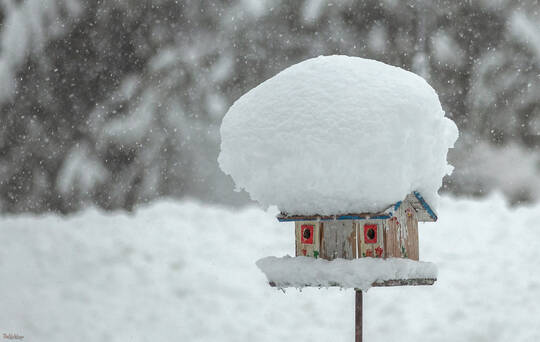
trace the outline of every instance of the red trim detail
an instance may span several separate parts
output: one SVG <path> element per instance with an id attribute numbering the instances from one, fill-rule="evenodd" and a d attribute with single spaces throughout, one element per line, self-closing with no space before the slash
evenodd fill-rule
<path id="1" fill-rule="evenodd" d="M 312 225 L 301 225 L 301 243 L 304 244 L 313 244 L 314 228 L 314 226 Z M 304 234 L 307 229 L 309 232 L 309 237 L 307 238 L 305 238 Z"/>
<path id="2" fill-rule="evenodd" d="M 377 243 L 377 233 L 378 229 L 377 228 L 377 224 L 365 224 L 364 227 L 364 242 L 367 244 L 373 243 Z M 369 230 L 373 230 L 374 232 L 375 233 L 373 238 L 369 238 L 368 236 L 368 232 Z"/>

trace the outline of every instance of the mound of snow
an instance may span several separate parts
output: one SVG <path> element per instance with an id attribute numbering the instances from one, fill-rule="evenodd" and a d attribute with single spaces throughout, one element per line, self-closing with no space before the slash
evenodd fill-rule
<path id="1" fill-rule="evenodd" d="M 238 189 L 245 189 L 252 198 L 264 206 L 277 205 L 279 209 L 290 214 L 335 214 L 377 211 L 403 198 L 416 189 L 435 207 L 438 199 L 437 191 L 442 183 L 442 177 L 452 170 L 446 160 L 448 148 L 452 147 L 458 134 L 455 124 L 445 117 L 437 95 L 425 80 L 410 72 L 372 60 L 343 56 L 320 56 L 292 66 L 251 90 L 234 103 L 225 116 L 221 128 L 221 152 L 218 159 L 221 169 L 232 177 Z"/>
<path id="2" fill-rule="evenodd" d="M 216 342 L 354 341 L 354 290 L 307 288 L 283 292 L 271 287 L 253 261 L 268 255 L 294 253 L 294 228 L 270 218 L 276 213 L 253 209 L 233 210 L 194 203 L 159 201 L 128 215 L 90 210 L 66 217 L 47 215 L 0 216 L 0 333 L 24 335 L 22 342 L 46 341 L 63 342 L 81 341 L 134 342 L 161 341 Z M 431 229 L 431 224 L 419 224 L 420 257 L 435 263 L 439 269 L 438 280 L 433 286 L 371 288 L 364 297 L 364 340 L 369 341 L 426 341 L 449 342 L 461 341 L 520 342 L 540 341 L 540 275 L 538 271 L 540 242 L 540 204 L 510 210 L 501 197 L 493 196 L 480 201 L 442 197 L 438 229 Z"/>

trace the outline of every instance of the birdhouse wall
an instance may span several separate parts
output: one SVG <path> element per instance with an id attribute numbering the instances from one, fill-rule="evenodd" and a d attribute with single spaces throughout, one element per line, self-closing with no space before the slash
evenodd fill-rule
<path id="1" fill-rule="evenodd" d="M 353 259 L 357 257 L 357 240 L 356 225 L 353 220 L 335 220 L 331 221 L 326 221 L 321 223 L 321 257 L 328 260 L 332 260 L 336 258 Z"/>
<path id="2" fill-rule="evenodd" d="M 365 257 L 400 258 L 419 259 L 418 233 L 418 217 L 416 211 L 409 201 L 404 201 L 395 207 L 392 218 L 384 219 L 356 219 L 334 220 L 308 220 L 295 222 L 295 246 L 296 256 L 307 256 L 332 260 L 337 258 L 350 259 Z"/>
<path id="3" fill-rule="evenodd" d="M 384 257 L 384 234 L 385 220 L 377 219 L 375 220 L 370 219 L 366 220 L 357 220 L 355 223 L 357 227 L 357 238 L 359 242 L 359 251 L 360 249 L 359 257 Z"/>
<path id="4" fill-rule="evenodd" d="M 363 220 L 339 220 L 317 221 L 299 221 L 295 222 L 296 249 L 296 256 L 307 256 L 320 257 L 328 260 L 332 260 L 337 258 L 350 259 L 361 257 L 384 257 L 384 232 L 386 221 L 381 219 Z"/>
<path id="5" fill-rule="evenodd" d="M 309 256 L 318 258 L 320 254 L 321 228 L 320 230 L 321 222 L 315 221 L 295 221 L 295 246 L 296 256 Z"/>
<path id="6" fill-rule="evenodd" d="M 385 222 L 384 237 L 384 243 L 385 257 L 406 258 L 414 260 L 419 260 L 418 229 L 418 219 L 416 211 L 408 201 L 404 201 L 395 212 L 393 217 L 392 217 Z"/>

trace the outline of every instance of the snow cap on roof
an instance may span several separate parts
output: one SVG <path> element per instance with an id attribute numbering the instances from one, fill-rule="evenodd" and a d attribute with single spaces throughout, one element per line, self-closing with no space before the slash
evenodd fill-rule
<path id="1" fill-rule="evenodd" d="M 458 135 L 456 124 L 445 116 L 436 93 L 424 79 L 408 71 L 373 60 L 344 56 L 321 56 L 293 65 L 251 90 L 235 102 L 224 117 L 221 129 L 221 152 L 218 159 L 221 169 L 232 177 L 238 189 L 246 190 L 252 198 L 264 206 L 277 205 L 281 211 L 291 214 L 313 214 L 330 215 L 379 211 L 403 199 L 413 191 L 418 191 L 432 207 L 436 207 L 438 200 L 437 191 L 442 183 L 442 177 L 453 170 L 446 160 L 448 148 L 452 147 Z"/>

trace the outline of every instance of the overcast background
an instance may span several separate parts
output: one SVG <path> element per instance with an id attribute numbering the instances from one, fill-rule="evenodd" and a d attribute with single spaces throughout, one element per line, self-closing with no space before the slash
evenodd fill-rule
<path id="1" fill-rule="evenodd" d="M 457 169 L 446 181 L 442 191 L 478 196 L 499 189 L 514 205 L 540 197 L 539 159 L 540 128 L 540 22 L 538 1 L 494 0 L 456 1 L 409 1 L 387 0 L 344 1 L 259 1 L 249 0 L 227 1 L 129 0 L 103 1 L 69 0 L 2 0 L 0 10 L 0 210 L 4 212 L 73 212 L 93 203 L 105 209 L 131 208 L 164 195 L 237 205 L 248 202 L 246 193 L 234 193 L 232 181 L 217 166 L 220 121 L 231 104 L 244 93 L 292 64 L 317 55 L 342 54 L 372 58 L 410 70 L 425 77 L 439 95 L 447 116 L 456 121 L 462 135 L 449 157 Z"/>

